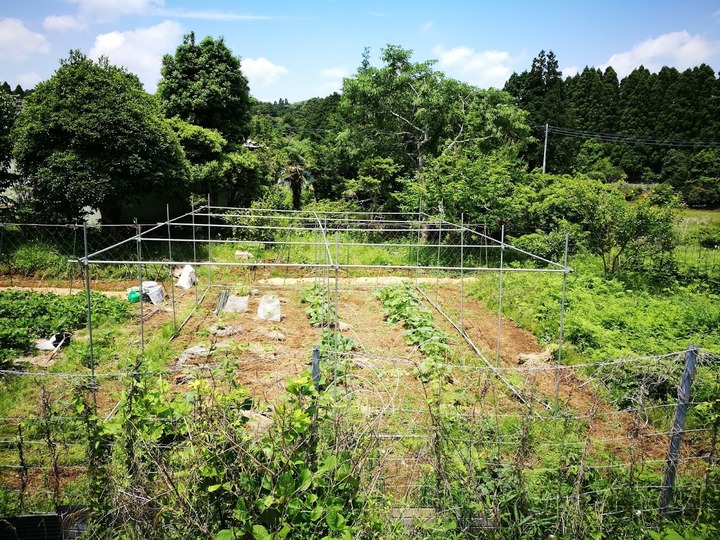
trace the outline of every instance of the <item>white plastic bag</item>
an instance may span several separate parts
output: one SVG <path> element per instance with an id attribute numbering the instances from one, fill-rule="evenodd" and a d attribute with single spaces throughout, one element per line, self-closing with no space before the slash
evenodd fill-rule
<path id="1" fill-rule="evenodd" d="M 224 312 L 239 313 L 246 313 L 248 310 L 249 296 L 242 296 L 230 295 L 223 310 Z"/>
<path id="2" fill-rule="evenodd" d="M 194 268 L 190 265 L 185 265 L 179 278 L 177 284 L 178 287 L 184 289 L 189 289 L 195 284 L 196 280 L 196 274 Z"/>
<path id="3" fill-rule="evenodd" d="M 150 287 L 143 287 L 143 291 L 149 298 L 152 304 L 159 304 L 164 300 L 165 296 L 165 291 L 162 285 L 160 284 Z"/>
<path id="4" fill-rule="evenodd" d="M 151 303 L 156 304 L 160 303 L 164 300 L 165 296 L 165 291 L 162 285 L 155 281 L 142 281 L 142 293 L 147 296 Z"/>
<path id="5" fill-rule="evenodd" d="M 276 322 L 280 322 L 281 318 L 280 302 L 278 298 L 268 295 L 264 295 L 259 303 L 257 314 L 260 319 Z"/>

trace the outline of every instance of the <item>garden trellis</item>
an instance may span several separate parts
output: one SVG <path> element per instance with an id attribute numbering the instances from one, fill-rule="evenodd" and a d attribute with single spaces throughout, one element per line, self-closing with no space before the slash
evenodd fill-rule
<path id="1" fill-rule="evenodd" d="M 562 329 L 567 259 L 556 263 L 511 246 L 502 230 L 499 235 L 421 212 L 416 215 L 262 210 L 202 206 L 184 215 L 152 225 L 136 226 L 134 235 L 78 258 L 89 294 L 99 267 L 124 267 L 138 286 L 149 277 L 166 282 L 169 295 L 164 342 L 184 339 L 190 344 L 198 327 L 193 321 L 204 321 L 216 295 L 241 280 L 247 287 L 279 295 L 317 285 L 327 295 L 323 301 L 332 306 L 321 326 L 330 334 L 324 367 L 333 401 L 327 406 L 336 418 L 337 438 L 347 445 L 368 446 L 366 489 L 382 491 L 404 517 L 408 508 L 433 507 L 436 516 L 455 515 L 464 530 L 505 527 L 509 497 L 521 497 L 525 512 L 555 509 L 541 518 L 562 525 L 567 533 L 579 534 L 594 520 L 606 531 L 628 518 L 644 527 L 656 523 L 671 429 L 669 421 L 675 402 L 657 403 L 648 397 L 657 385 L 678 383 L 684 350 L 657 357 L 622 359 L 584 365 L 563 365 L 561 333 L 554 338 L 558 345 L 553 362 L 533 360 L 519 365 L 503 351 L 506 345 L 502 312 L 504 277 L 508 272 L 542 272 L 556 275 L 558 328 Z M 65 488 L 64 460 L 78 473 L 87 469 L 79 461 L 85 442 L 62 434 L 61 426 L 80 421 L 76 413 L 52 411 L 51 400 L 68 400 L 73 386 L 87 386 L 96 400 L 99 390 L 111 385 L 125 386 L 140 371 L 146 345 L 163 333 L 150 317 L 153 307 L 141 300 L 137 320 L 138 344 L 127 346 L 138 358 L 128 370 L 108 371 L 93 361 L 93 316 L 88 294 L 90 374 L 6 371 L 5 377 L 34 377 L 49 388 L 36 417 L 1 419 L 7 425 L 27 426 L 5 435 L 6 447 L 17 447 L 16 458 L 3 465 L 24 509 L 32 508 L 26 493 L 53 501 L 83 503 L 82 497 Z M 353 306 L 375 302 L 372 292 L 401 284 L 432 314 L 438 330 L 427 335 L 465 353 L 439 356 L 423 375 L 423 342 L 385 352 L 365 345 L 361 316 L 351 319 Z M 680 455 L 674 502 L 664 511 L 671 516 L 693 516 L 702 485 L 718 472 L 715 450 L 717 423 L 696 421 L 683 431 L 690 449 Z M 479 274 L 497 276 L 497 311 L 494 330 L 480 341 L 466 289 Z M 150 371 L 168 379 L 218 368 L 211 357 L 206 364 L 156 366 Z M 172 269 L 187 264 L 196 267 L 200 278 L 192 291 L 180 293 L 173 285 Z M 607 389 L 631 372 L 638 381 L 617 408 L 610 407 Z M 341 347 L 340 321 L 349 318 L 357 345 L 353 351 Z M 50 479 L 44 490 L 32 484 L 32 471 Z M 709 370 L 714 356 L 700 352 L 699 370 Z M 304 366 L 311 354 L 309 349 L 298 351 L 297 363 Z M 116 407 L 100 404 L 103 417 L 111 418 Z M 690 401 L 690 409 L 706 410 L 708 403 Z M 252 259 L 236 259 L 235 251 L 255 253 Z M 411 328 L 386 325 L 401 336 Z M 46 450 L 43 458 L 27 449 Z M 151 416 L 146 421 L 170 422 Z"/>

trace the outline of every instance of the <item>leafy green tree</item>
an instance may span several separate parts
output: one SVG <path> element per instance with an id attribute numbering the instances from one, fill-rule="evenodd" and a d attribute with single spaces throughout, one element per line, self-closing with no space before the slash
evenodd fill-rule
<path id="1" fill-rule="evenodd" d="M 308 180 L 312 169 L 312 153 L 309 141 L 296 139 L 288 142 L 282 152 L 284 159 L 283 167 L 281 173 L 281 178 L 287 182 L 292 192 L 292 203 L 293 209 L 297 210 L 301 208 L 302 204 L 302 191 Z"/>
<path id="2" fill-rule="evenodd" d="M 215 130 L 193 125 L 176 117 L 167 121 L 175 132 L 190 164 L 190 188 L 193 193 L 202 197 L 210 194 L 212 199 L 231 206 L 249 206 L 276 175 L 268 158 L 268 152 L 262 145 L 253 149 L 239 145 L 232 145 Z"/>
<path id="3" fill-rule="evenodd" d="M 617 76 L 612 67 L 608 67 L 604 73 L 599 69 L 586 67 L 583 71 L 565 81 L 567 97 L 575 125 L 586 131 L 612 133 L 616 131 L 617 111 L 619 99 L 619 85 Z"/>
<path id="4" fill-rule="evenodd" d="M 364 163 L 370 163 L 379 158 L 392 164 L 392 176 L 385 167 L 382 174 L 383 189 L 387 192 L 401 191 L 408 182 L 425 181 L 424 168 L 434 159 L 470 146 L 480 152 L 490 152 L 504 145 L 520 147 L 526 142 L 529 133 L 524 114 L 513 106 L 511 97 L 505 93 L 494 90 L 483 91 L 445 76 L 433 68 L 434 60 L 417 63 L 411 61 L 412 52 L 389 44 L 382 53 L 383 66 L 379 68 L 363 65 L 354 77 L 345 80 L 339 109 L 347 126 L 338 136 L 337 145 L 345 145 L 347 159 L 354 163 L 355 170 L 359 170 Z"/>
<path id="5" fill-rule="evenodd" d="M 189 123 L 216 130 L 231 142 L 243 142 L 249 133 L 250 111 L 250 100 L 248 82 L 242 72 L 240 60 L 232 54 L 222 38 L 216 40 L 208 36 L 196 45 L 194 32 L 184 36 L 183 42 L 177 49 L 174 55 L 164 55 L 161 72 L 162 78 L 158 86 L 157 93 L 166 117 L 178 116 Z"/>
<path id="6" fill-rule="evenodd" d="M 532 211 L 542 228 L 568 228 L 568 224 L 576 226 L 579 233 L 575 240 L 582 244 L 592 253 L 602 258 L 604 270 L 608 274 L 643 265 L 645 257 L 655 259 L 667 255 L 674 247 L 675 199 L 661 194 L 656 197 L 643 197 L 632 203 L 626 201 L 624 196 L 615 186 L 581 176 L 575 177 L 557 177 L 539 192 Z"/>
<path id="7" fill-rule="evenodd" d="M 345 197 L 372 211 L 381 210 L 384 202 L 390 199 L 393 195 L 389 190 L 392 185 L 392 179 L 397 177 L 399 166 L 390 158 L 382 158 L 378 157 L 365 160 L 359 168 L 357 178 L 348 181 L 346 185 Z M 417 208 L 417 204 L 413 203 L 413 208 Z"/>
<path id="8" fill-rule="evenodd" d="M 606 145 L 594 139 L 591 139 L 584 142 L 580 148 L 575 163 L 575 168 L 577 172 L 585 174 L 592 178 L 598 179 L 607 182 L 611 182 L 625 180 L 625 174 L 623 170 L 613 165 L 609 157 Z"/>
<path id="9" fill-rule="evenodd" d="M 720 150 L 714 148 L 712 149 L 704 149 L 693 156 L 690 160 L 690 177 L 687 182 L 679 188 L 687 204 L 691 206 L 702 207 L 715 207 L 720 205 Z"/>
<path id="10" fill-rule="evenodd" d="M 641 66 L 634 70 L 620 82 L 620 105 L 618 113 L 618 133 L 631 137 L 654 137 L 656 120 L 655 109 L 655 91 L 657 87 L 654 83 L 654 77 L 647 68 Z M 625 171 L 630 182 L 636 182 L 648 181 L 653 172 L 650 166 L 650 160 L 653 150 L 649 146 L 636 144 L 620 144 L 615 147 L 613 154 L 614 161 Z"/>
<path id="11" fill-rule="evenodd" d="M 445 219 L 459 223 L 464 215 L 464 222 L 485 223 L 495 232 L 504 224 L 507 231 L 522 229 L 525 225 L 529 195 L 524 178 L 523 165 L 507 147 L 489 153 L 481 152 L 471 149 L 463 149 L 457 152 L 447 153 L 429 161 L 425 171 L 426 180 L 422 183 L 409 182 L 404 193 L 397 195 L 404 202 L 403 207 L 407 212 L 416 211 L 421 199 L 423 207 L 433 210 L 441 208 Z"/>
<path id="12" fill-rule="evenodd" d="M 32 186 L 35 212 L 39 218 L 60 222 L 72 221 L 82 217 L 86 206 L 100 208 L 104 220 L 112 222 L 118 219 L 123 206 L 140 200 L 145 192 L 174 190 L 185 187 L 187 178 L 187 164 L 178 141 L 162 117 L 154 99 L 145 93 L 137 77 L 103 59 L 95 63 L 78 51 L 73 51 L 49 80 L 41 83 L 25 99 L 23 108 L 17 119 L 13 134 L 15 140 L 14 153 L 20 175 Z"/>
<path id="13" fill-rule="evenodd" d="M 352 134 L 366 157 L 373 156 L 391 157 L 409 171 L 422 169 L 427 154 L 434 155 L 442 139 L 446 109 L 441 88 L 444 77 L 432 68 L 434 61 L 411 63 L 412 52 L 389 44 L 382 52 L 383 68 L 368 67 L 359 71 L 354 78 L 344 79 L 341 107 L 343 113 L 355 129 Z"/>
<path id="14" fill-rule="evenodd" d="M 3 88 L 0 88 L 0 192 L 7 188 L 11 180 L 10 170 L 10 166 L 12 155 L 12 144 L 11 130 L 17 114 L 17 103 L 13 96 Z"/>

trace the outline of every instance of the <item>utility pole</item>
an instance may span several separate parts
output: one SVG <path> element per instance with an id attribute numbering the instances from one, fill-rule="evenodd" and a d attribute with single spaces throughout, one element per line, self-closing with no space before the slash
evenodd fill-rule
<path id="1" fill-rule="evenodd" d="M 546 165 L 547 151 L 548 135 L 549 127 L 547 123 L 546 122 L 545 129 L 544 149 L 543 158 L 543 162 L 542 173 L 545 174 L 546 172 Z"/>

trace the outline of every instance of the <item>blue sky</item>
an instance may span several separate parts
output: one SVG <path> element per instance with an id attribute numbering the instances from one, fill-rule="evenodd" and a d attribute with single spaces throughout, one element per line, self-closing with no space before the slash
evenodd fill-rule
<path id="1" fill-rule="evenodd" d="M 276 1 L 182 0 L 0 0 L 0 79 L 27 88 L 50 77 L 70 49 L 79 49 L 91 57 L 103 56 L 137 74 L 149 92 L 155 92 L 162 55 L 173 52 L 186 32 L 194 31 L 198 39 L 208 35 L 225 38 L 225 42 L 240 59 L 254 97 L 271 101 L 287 97 L 291 102 L 327 95 L 341 87 L 343 77 L 352 75 L 360 63 L 364 47 L 371 47 L 371 61 L 377 65 L 381 48 L 390 43 L 414 50 L 415 61 L 437 59 L 437 67 L 448 75 L 481 87 L 501 87 L 513 71 L 525 71 L 540 49 L 553 50 L 566 77 L 587 65 L 601 67 L 611 64 L 622 77 L 641 64 L 655 71 L 665 64 L 683 69 L 704 63 L 720 70 L 720 0 L 627 0 L 623 1 L 437 0 L 280 0 Z"/>

